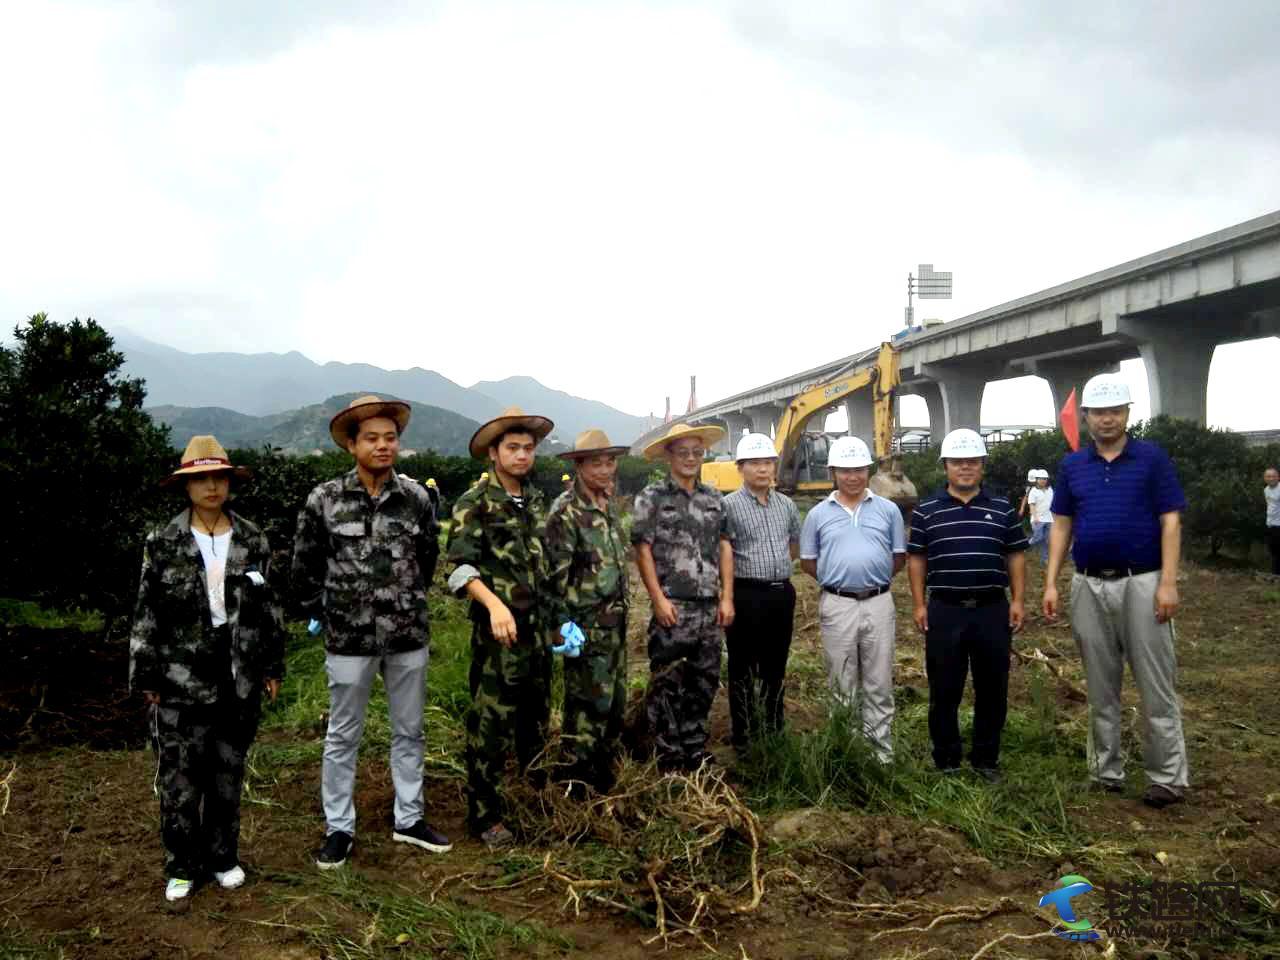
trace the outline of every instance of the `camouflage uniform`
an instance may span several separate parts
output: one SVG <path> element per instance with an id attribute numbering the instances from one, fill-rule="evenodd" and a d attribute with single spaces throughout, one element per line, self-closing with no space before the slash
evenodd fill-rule
<path id="1" fill-rule="evenodd" d="M 203 870 L 228 870 L 238 862 L 239 806 L 246 753 L 256 733 L 264 679 L 284 676 L 282 616 L 270 580 L 270 550 L 265 536 L 252 523 L 228 511 L 232 532 L 226 560 L 224 589 L 227 624 L 213 627 L 202 556 L 190 528 L 190 512 L 185 510 L 146 539 L 139 590 L 130 642 L 130 682 L 133 692 L 150 691 L 160 696 L 160 706 L 153 708 L 161 808 L 161 824 L 168 876 L 194 880 Z M 261 574 L 265 583 L 256 585 L 249 572 Z"/>
<path id="2" fill-rule="evenodd" d="M 619 516 L 611 501 L 603 511 L 575 488 L 560 494 L 549 511 L 545 538 L 548 557 L 552 624 L 575 621 L 586 635 L 586 645 L 578 658 L 564 658 L 565 691 L 563 733 L 570 776 L 605 790 L 612 782 L 612 761 L 621 732 L 626 698 L 626 624 L 628 593 L 627 548 Z"/>
<path id="3" fill-rule="evenodd" d="M 370 495 L 354 468 L 345 475 L 316 486 L 299 515 L 293 562 L 293 581 L 304 613 L 323 622 L 330 707 L 322 768 L 321 791 L 328 833 L 354 834 L 356 815 L 354 797 L 357 757 L 374 672 L 381 671 L 387 694 L 391 729 L 390 762 L 395 793 L 394 816 L 396 830 L 411 827 L 422 818 L 423 707 L 429 628 L 426 592 L 433 578 L 439 554 L 439 528 L 427 489 L 390 472 L 376 498 Z"/>
<path id="4" fill-rule="evenodd" d="M 647 632 L 651 674 L 646 706 L 660 768 L 696 767 L 703 757 L 708 733 L 708 716 L 719 682 L 722 632 L 716 621 L 719 592 L 719 541 L 733 539 L 719 492 L 699 482 L 690 494 L 669 478 L 646 487 L 635 499 L 631 542 L 651 546 L 659 585 L 678 613 L 678 622 L 671 628 L 662 627 L 654 617 Z"/>
<path id="5" fill-rule="evenodd" d="M 523 487 L 523 506 L 518 506 L 495 476 L 470 488 L 454 505 L 446 555 L 453 568 L 448 587 L 462 597 L 470 580 L 478 578 L 507 606 L 517 623 L 517 642 L 505 648 L 492 636 L 488 610 L 473 600 L 469 614 L 473 622 L 470 690 L 473 702 L 467 717 L 468 818 L 471 831 L 477 833 L 502 820 L 502 805 L 497 788 L 513 745 L 522 771 L 544 747 L 550 707 L 551 657 L 544 633 L 549 623 L 540 603 L 546 603 L 547 561 L 541 537 L 545 526 L 545 502 L 541 493 L 529 483 Z"/>
<path id="6" fill-rule="evenodd" d="M 426 488 L 390 473 L 376 501 L 366 490 L 354 468 L 345 475 L 314 487 L 299 515 L 292 567 L 294 587 L 304 613 L 324 623 L 325 650 L 332 655 L 375 656 L 420 649 L 430 641 L 426 589 L 432 581 L 439 553 L 439 529 Z"/>

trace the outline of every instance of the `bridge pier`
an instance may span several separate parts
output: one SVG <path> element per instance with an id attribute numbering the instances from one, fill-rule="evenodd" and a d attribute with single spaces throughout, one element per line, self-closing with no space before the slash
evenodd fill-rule
<path id="1" fill-rule="evenodd" d="M 872 391 L 868 389 L 859 391 L 844 401 L 848 424 L 848 433 L 861 439 L 874 451 L 874 404 Z"/>
<path id="2" fill-rule="evenodd" d="M 749 419 L 749 425 L 752 432 L 759 433 L 772 438 L 776 409 L 772 406 L 757 406 L 746 410 L 745 414 Z"/>
<path id="3" fill-rule="evenodd" d="M 962 427 L 978 430 L 980 426 L 981 401 L 987 382 L 1001 377 L 1004 373 L 1004 365 L 988 363 L 950 363 L 946 364 L 922 364 L 920 372 L 937 383 L 941 401 L 943 431 L 930 439 L 939 443 L 945 434 Z M 931 432 L 936 423 L 931 410 Z"/>
<path id="4" fill-rule="evenodd" d="M 1192 325 L 1181 325 L 1177 327 L 1157 319 L 1122 317 L 1117 322 L 1117 332 L 1135 341 L 1146 368 L 1152 416 L 1164 415 L 1193 420 L 1204 426 L 1207 419 L 1207 386 L 1210 364 L 1219 335 Z"/>
<path id="5" fill-rule="evenodd" d="M 1040 376 L 1048 382 L 1053 406 L 1053 423 L 1058 424 L 1060 413 L 1072 390 L 1076 391 L 1078 407 L 1083 386 L 1094 374 L 1115 372 L 1118 368 L 1118 362 L 1102 362 L 1088 359 L 1086 354 L 1076 357 L 1041 359 L 1027 365 L 1027 372 Z M 1083 427 L 1083 421 L 1077 411 L 1077 419 L 1079 426 Z"/>

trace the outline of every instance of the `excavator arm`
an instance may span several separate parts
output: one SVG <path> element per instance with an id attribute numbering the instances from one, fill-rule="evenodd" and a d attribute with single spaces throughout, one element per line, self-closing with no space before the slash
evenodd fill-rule
<path id="1" fill-rule="evenodd" d="M 775 440 L 779 451 L 778 484 L 785 489 L 803 489 L 815 485 L 799 479 L 799 455 L 807 425 L 812 418 L 863 389 L 871 389 L 874 428 L 873 451 L 878 460 L 884 460 L 892 454 L 894 422 L 893 396 L 900 381 L 898 355 L 887 341 L 881 345 L 873 365 L 853 373 L 814 385 L 801 392 L 789 403 L 776 428 Z"/>

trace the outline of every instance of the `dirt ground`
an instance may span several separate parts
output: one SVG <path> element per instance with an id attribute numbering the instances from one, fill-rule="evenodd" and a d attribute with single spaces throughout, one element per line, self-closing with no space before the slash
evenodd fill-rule
<path id="1" fill-rule="evenodd" d="M 321 833 L 318 759 L 252 772 L 243 811 L 242 856 L 250 881 L 237 892 L 206 887 L 177 907 L 163 902 L 153 755 L 144 750 L 97 750 L 80 746 L 9 753 L 0 766 L 0 958 L 309 958 L 387 956 L 605 956 L 620 960 L 668 950 L 755 960 L 860 957 L 1280 956 L 1280 944 L 1071 944 L 1048 935 L 1052 915 L 1036 909 L 1036 900 L 1073 866 L 1047 855 L 996 864 L 981 857 L 962 834 L 932 821 L 823 808 L 790 810 L 765 816 L 764 895 L 750 912 L 720 914 L 706 937 L 651 942 L 655 928 L 618 908 L 583 896 L 577 908 L 553 870 L 528 870 L 556 848 L 533 848 L 498 856 L 465 838 L 461 781 L 446 770 L 429 770 L 428 807 L 437 826 L 458 840 L 453 853 L 437 858 L 391 843 L 388 827 L 393 794 L 385 759 L 361 761 L 357 807 L 362 827 L 353 866 L 359 885 L 317 873 L 309 857 Z M 1075 790 L 1084 777 L 1061 785 L 1065 813 L 1090 841 L 1081 854 L 1114 870 L 1243 881 L 1274 914 L 1280 880 L 1280 583 L 1258 576 L 1191 567 L 1184 576 L 1178 630 L 1180 682 L 1193 785 L 1186 803 L 1158 812 L 1141 805 L 1139 784 L 1122 797 L 1084 797 Z M 1048 688 L 1060 728 L 1083 732 L 1080 673 L 1067 624 L 1047 625 L 1033 612 L 1011 674 L 1011 704 L 1025 707 Z M 476 907 L 512 924 L 468 944 L 449 937 L 395 936 L 397 918 L 391 908 L 369 914 L 357 900 L 368 886 L 460 913 Z M 789 721 L 800 728 L 821 723 L 821 671 L 813 583 L 797 575 L 800 591 Z M 898 680 L 901 703 L 927 697 L 921 644 L 910 623 L 904 577 L 894 585 L 899 611 Z M 713 743 L 733 783 L 724 692 L 713 710 Z M 644 672 L 642 627 L 637 621 L 631 636 L 633 668 Z M 1137 743 L 1136 701 L 1128 685 L 1127 735 Z M 1039 597 L 1038 566 L 1032 561 L 1032 598 Z M 298 744 L 274 733 L 283 748 Z"/>

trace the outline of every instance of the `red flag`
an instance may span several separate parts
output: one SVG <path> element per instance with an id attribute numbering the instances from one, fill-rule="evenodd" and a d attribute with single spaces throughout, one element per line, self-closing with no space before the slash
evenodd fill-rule
<path id="1" fill-rule="evenodd" d="M 1076 391 L 1073 387 L 1060 413 L 1059 419 L 1061 428 L 1072 450 L 1077 451 L 1080 445 L 1079 438 L 1079 427 L 1077 413 L 1077 404 Z"/>

